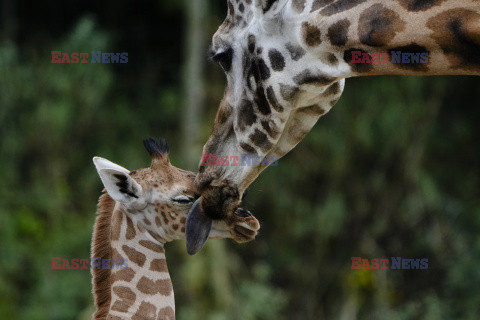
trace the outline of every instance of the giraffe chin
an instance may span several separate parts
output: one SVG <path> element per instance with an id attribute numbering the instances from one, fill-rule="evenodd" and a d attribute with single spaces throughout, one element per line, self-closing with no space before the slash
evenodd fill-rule
<path id="1" fill-rule="evenodd" d="M 202 212 L 201 205 L 201 197 L 194 202 L 188 214 L 186 222 L 186 242 L 187 252 L 189 255 L 193 255 L 199 252 L 205 244 L 207 239 L 211 236 L 212 226 L 214 220 L 208 217 Z M 215 223 L 217 223 L 217 232 L 220 225 L 220 230 L 229 232 L 232 239 L 239 243 L 244 243 L 254 240 L 260 228 L 259 222 L 248 210 L 238 207 L 231 216 L 228 216 L 222 220 L 215 219 Z"/>

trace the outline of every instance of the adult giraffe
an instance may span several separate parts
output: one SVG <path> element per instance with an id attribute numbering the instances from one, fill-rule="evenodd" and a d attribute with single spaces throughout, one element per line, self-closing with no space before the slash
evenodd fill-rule
<path id="1" fill-rule="evenodd" d="M 228 83 L 215 120 L 213 131 L 202 152 L 214 156 L 252 154 L 262 157 L 267 156 L 282 157 L 299 143 L 321 116 L 328 112 L 340 97 L 344 88 L 345 78 L 364 75 L 480 75 L 480 1 L 476 0 L 228 0 L 228 16 L 213 37 L 212 57 L 225 71 Z M 200 250 L 206 238 L 212 219 L 222 219 L 231 215 L 238 206 L 245 190 L 266 167 L 227 166 L 223 167 L 201 166 L 195 181 L 202 195 L 191 208 L 190 216 L 202 218 L 187 222 L 187 249 L 191 254 Z M 375 54 L 390 53 L 386 63 L 369 63 Z"/>

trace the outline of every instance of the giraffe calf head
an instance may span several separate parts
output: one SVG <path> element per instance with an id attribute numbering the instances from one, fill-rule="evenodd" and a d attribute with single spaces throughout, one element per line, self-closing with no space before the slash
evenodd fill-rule
<path id="1" fill-rule="evenodd" d="M 151 167 L 130 171 L 104 158 L 96 157 L 93 160 L 106 191 L 127 216 L 126 227 L 118 232 L 125 232 L 126 239 L 133 239 L 140 233 L 144 234 L 149 240 L 160 244 L 177 239 L 188 238 L 190 230 L 186 227 L 186 221 L 193 221 L 192 225 L 196 225 L 194 238 L 198 239 L 194 246 L 189 246 L 188 252 L 192 254 L 201 249 L 208 238 L 232 238 L 238 242 L 246 242 L 254 239 L 259 227 L 258 220 L 247 211 L 243 209 L 237 209 L 235 213 L 227 219 L 214 221 L 195 209 L 199 204 L 199 196 L 195 182 L 195 174 L 173 166 L 170 162 L 168 154 L 168 146 L 165 141 L 161 140 L 148 139 L 143 142 L 151 157 Z"/>

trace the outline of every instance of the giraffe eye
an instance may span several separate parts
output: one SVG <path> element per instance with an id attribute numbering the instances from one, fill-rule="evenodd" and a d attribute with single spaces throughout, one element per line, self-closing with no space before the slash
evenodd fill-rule
<path id="1" fill-rule="evenodd" d="M 172 199 L 174 200 L 172 201 L 183 204 L 187 204 L 193 202 L 194 200 L 194 198 L 190 196 L 180 195 L 182 196 L 178 196 Z"/>
<path id="2" fill-rule="evenodd" d="M 211 56 L 211 60 L 212 60 L 220 65 L 225 72 L 226 72 L 230 71 L 232 63 L 233 55 L 233 49 L 231 48 L 227 48 L 229 49 L 219 51 L 215 53 Z"/>

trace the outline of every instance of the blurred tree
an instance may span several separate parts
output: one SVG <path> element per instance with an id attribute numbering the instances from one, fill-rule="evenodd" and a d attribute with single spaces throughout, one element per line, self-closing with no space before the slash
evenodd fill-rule
<path id="1" fill-rule="evenodd" d="M 204 70 L 206 54 L 207 40 L 205 31 L 206 19 L 208 9 L 208 5 L 201 0 L 191 0 L 183 2 L 187 13 L 187 21 L 185 50 L 186 62 L 185 70 L 183 78 L 185 98 L 184 107 L 184 111 L 181 117 L 182 121 L 182 152 L 185 160 L 183 163 L 188 169 L 195 170 L 198 163 L 198 156 L 201 152 L 201 135 L 199 135 L 201 125 L 202 115 L 204 111 Z"/>

